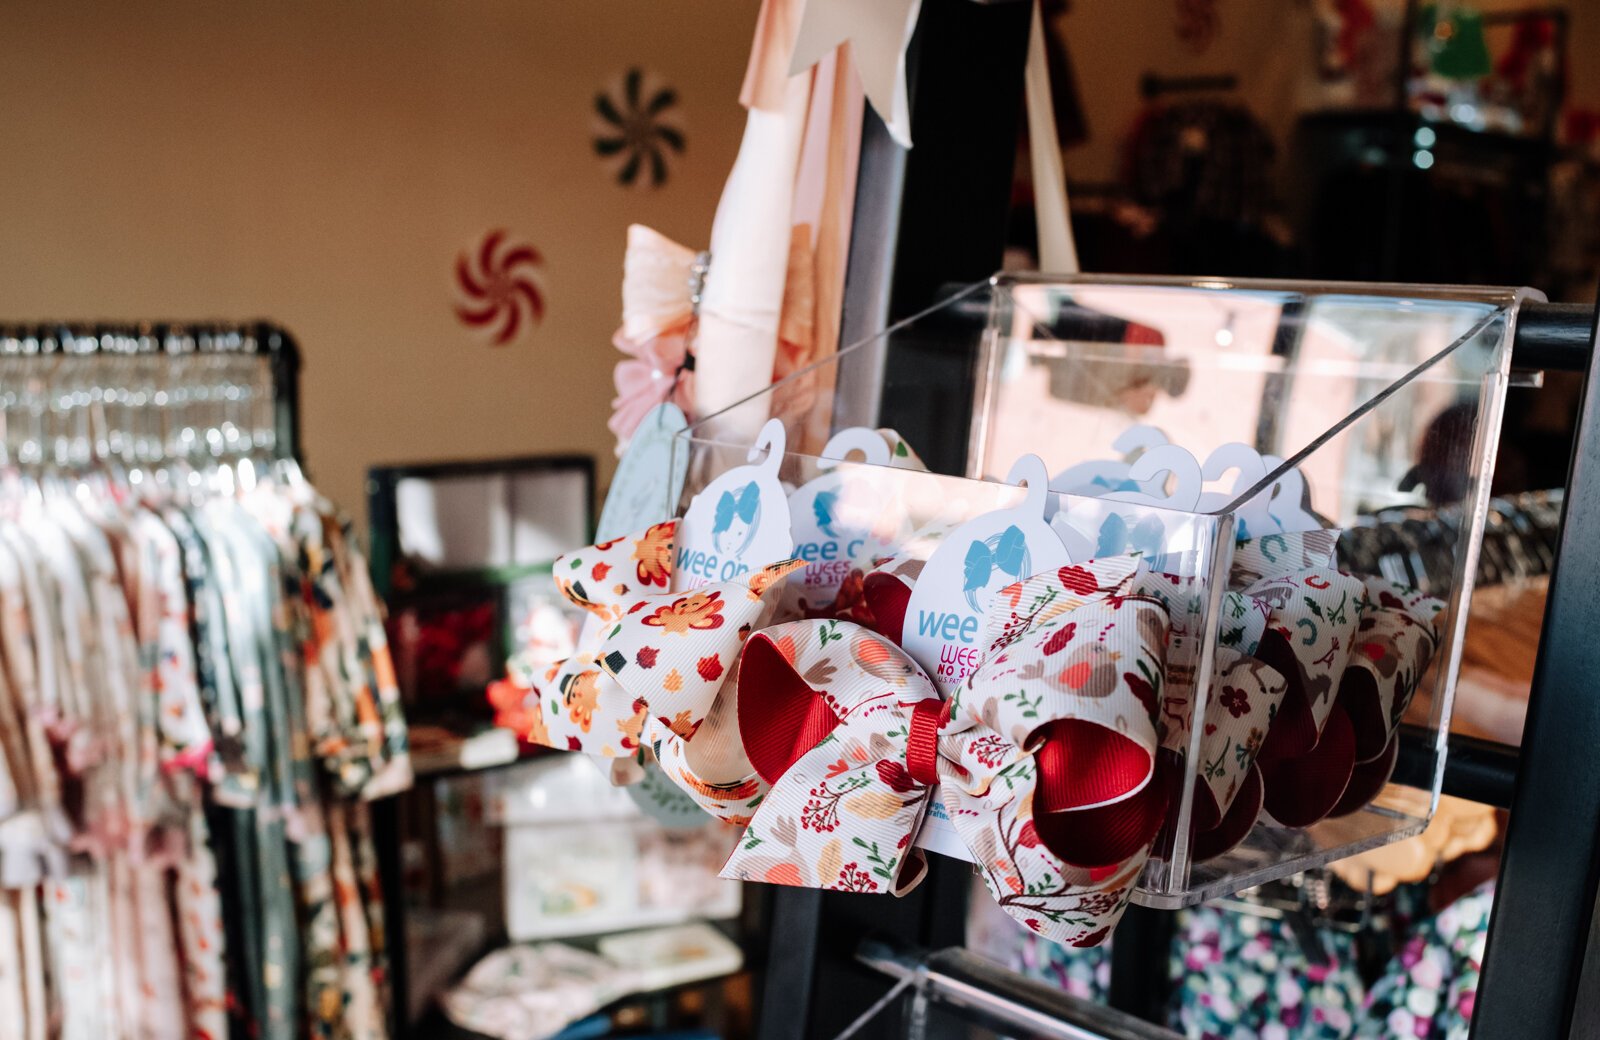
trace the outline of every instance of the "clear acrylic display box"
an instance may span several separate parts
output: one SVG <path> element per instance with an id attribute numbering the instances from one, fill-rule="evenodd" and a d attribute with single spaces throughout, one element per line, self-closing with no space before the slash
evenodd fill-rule
<path id="1" fill-rule="evenodd" d="M 899 552 L 914 558 L 930 550 L 923 533 L 1024 501 L 1026 490 L 1005 482 L 1018 456 L 1037 454 L 1052 477 L 1047 509 L 1054 526 L 1077 532 L 1078 555 L 1104 550 L 1109 523 L 1162 569 L 1193 581 L 1181 666 L 1167 682 L 1188 683 L 1191 712 L 1182 742 L 1181 795 L 1172 799 L 1164 839 L 1148 865 L 1134 900 L 1161 908 L 1196 903 L 1413 835 L 1427 826 L 1439 793 L 1451 705 L 1509 371 L 1510 348 L 1519 304 L 1539 296 L 1529 290 L 1174 279 L 1005 275 L 954 292 L 945 301 L 686 429 L 674 441 L 689 474 L 672 511 L 679 516 L 698 491 L 746 457 L 769 417 L 783 421 L 787 448 L 777 473 L 787 488 L 799 487 L 828 469 L 866 481 L 898 503 Z M 1456 519 L 1429 527 L 1434 543 L 1406 549 L 1431 561 L 1400 574 L 1446 605 L 1437 622 L 1442 638 L 1406 716 L 1407 784 L 1393 780 L 1365 809 L 1299 829 L 1261 819 L 1234 851 L 1202 863 L 1191 846 L 1192 795 L 1200 781 L 1200 717 L 1213 695 L 1213 652 L 1237 539 L 1253 528 L 1270 533 L 1292 516 L 1299 529 L 1339 529 L 1341 563 L 1361 574 L 1348 548 L 1389 516 L 1428 517 L 1438 511 Z M 928 471 L 818 457 L 833 432 L 852 427 L 893 428 L 920 456 Z M 1228 467 L 1228 444 L 1248 445 L 1266 468 Z"/>

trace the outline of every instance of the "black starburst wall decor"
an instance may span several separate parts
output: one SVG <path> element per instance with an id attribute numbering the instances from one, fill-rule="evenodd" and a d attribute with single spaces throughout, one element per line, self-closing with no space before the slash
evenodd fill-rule
<path id="1" fill-rule="evenodd" d="M 593 149 L 621 185 L 629 187 L 654 188 L 665 184 L 669 174 L 669 160 L 684 151 L 685 137 L 677 117 L 678 93 L 657 77 L 638 67 L 632 67 L 622 74 L 605 90 L 594 96 Z"/>

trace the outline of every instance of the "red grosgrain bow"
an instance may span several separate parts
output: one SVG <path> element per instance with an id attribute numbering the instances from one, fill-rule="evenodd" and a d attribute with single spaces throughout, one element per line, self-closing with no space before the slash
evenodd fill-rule
<path id="1" fill-rule="evenodd" d="M 1215 693 L 1207 706 L 1202 744 L 1205 782 L 1196 787 L 1193 820 L 1196 856 L 1210 859 L 1233 848 L 1247 835 L 1261 812 L 1264 788 L 1254 760 L 1286 688 L 1276 670 L 1225 645 L 1216 649 L 1213 690 L 1226 693 L 1221 701 Z M 1139 693 L 1159 702 L 1161 787 L 1172 788 L 1190 743 L 1193 679 L 1199 663 L 1202 601 L 1193 579 L 1147 574 L 1140 578 L 1141 594 L 1159 600 L 1168 610 L 1170 633 L 1165 660 L 1168 681 L 1159 696 L 1139 685 Z M 845 618 L 856 620 L 896 642 L 900 640 L 911 591 L 924 563 L 909 555 L 883 558 L 866 574 Z M 1095 578 L 1087 566 L 1060 570 L 1057 577 L 1077 593 L 1095 589 Z M 1000 593 L 1009 608 L 1019 605 L 1023 586 L 1017 584 Z M 1236 596 L 1259 614 L 1258 632 L 1265 627 L 1266 607 Z M 1016 620 L 1014 616 L 990 618 L 991 627 Z M 1155 854 L 1163 856 L 1170 842 L 1159 842 Z M 1134 674 L 1132 681 L 1137 685 L 1144 677 Z"/>
<path id="2" fill-rule="evenodd" d="M 558 558 L 553 569 L 557 585 L 569 600 L 593 613 L 576 652 L 533 682 L 537 708 L 515 714 L 530 742 L 625 762 L 649 746 L 669 777 L 715 817 L 743 822 L 766 788 L 745 760 L 730 710 L 720 710 L 719 692 L 733 681 L 739 650 L 747 636 L 770 619 L 783 578 L 804 564 L 787 560 L 688 592 L 670 593 L 676 520 Z"/>
<path id="3" fill-rule="evenodd" d="M 887 637 L 848 622 L 812 620 L 777 626 L 752 636 L 743 653 L 738 688 L 739 718 L 747 755 L 771 788 L 722 874 L 726 877 L 844 890 L 904 892 L 921 880 L 922 860 L 911 844 L 935 785 L 999 905 L 1027 927 L 1058 942 L 1094 946 L 1114 927 L 1147 858 L 1167 805 L 1167 786 L 1157 778 L 1157 710 L 1164 679 L 1169 619 L 1166 603 L 1146 591 L 1155 578 L 1132 557 L 1121 556 L 1038 575 L 1001 593 L 1008 610 L 991 618 L 989 652 L 947 705 L 941 704 L 932 681 Z"/>

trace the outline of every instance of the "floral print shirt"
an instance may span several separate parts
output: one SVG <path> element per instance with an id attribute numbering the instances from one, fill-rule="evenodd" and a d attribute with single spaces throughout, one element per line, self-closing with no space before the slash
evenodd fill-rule
<path id="1" fill-rule="evenodd" d="M 264 485 L 238 498 L 203 492 L 191 501 L 157 495 L 46 493 L 24 502 L 0 498 L 0 1020 L 22 1040 L 262 1037 L 266 1040 L 384 1040 L 389 1034 L 381 896 L 366 799 L 398 791 L 411 781 L 404 722 L 365 562 L 330 509 L 305 487 Z M 313 740 L 312 701 L 328 704 L 361 739 L 362 783 L 340 784 L 343 760 Z M 336 669 L 325 669 L 312 632 L 342 632 Z M 310 576 L 305 561 L 327 557 Z"/>

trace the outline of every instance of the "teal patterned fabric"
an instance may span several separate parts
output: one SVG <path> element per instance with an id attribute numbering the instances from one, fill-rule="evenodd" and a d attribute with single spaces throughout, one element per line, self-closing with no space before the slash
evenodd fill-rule
<path id="1" fill-rule="evenodd" d="M 1204 906 L 1180 913 L 1169 962 L 1173 991 L 1168 1026 L 1192 1040 L 1467 1040 L 1493 898 L 1493 882 L 1479 887 L 1434 916 L 1418 917 L 1379 977 L 1368 986 L 1358 972 L 1356 943 L 1351 935 L 1325 931 L 1320 935 L 1328 963 L 1313 965 L 1286 923 Z M 1104 1003 L 1109 987 L 1109 945 L 1093 949 L 1068 949 L 1027 934 L 1013 952 L 1010 965 L 1023 974 L 1052 983 L 1073 996 Z M 1423 906 L 1427 891 L 1419 886 L 1399 894 L 1399 904 Z"/>
<path id="2" fill-rule="evenodd" d="M 1177 981 L 1169 1024 L 1184 1035 L 1199 1040 L 1345 1040 L 1351 1036 L 1363 1004 L 1364 987 L 1356 967 L 1355 942 L 1351 935 L 1324 932 L 1321 936 L 1329 963 L 1312 965 L 1286 923 L 1203 906 L 1181 915 L 1170 958 L 1170 976 Z"/>
<path id="3" fill-rule="evenodd" d="M 1111 945 L 1115 938 L 1097 947 L 1077 948 L 1060 945 L 1024 931 L 1025 940 L 1018 952 L 1020 963 L 1015 966 L 1022 974 L 1049 982 L 1073 997 L 1104 1004 L 1109 990 Z"/>
<path id="4" fill-rule="evenodd" d="M 1424 1038 L 1428 1040 L 1467 1040 L 1479 980 L 1493 898 L 1493 883 L 1483 885 L 1422 924 L 1391 963 L 1383 976 L 1369 990 L 1367 1011 L 1355 1036 L 1362 1038 Z"/>

